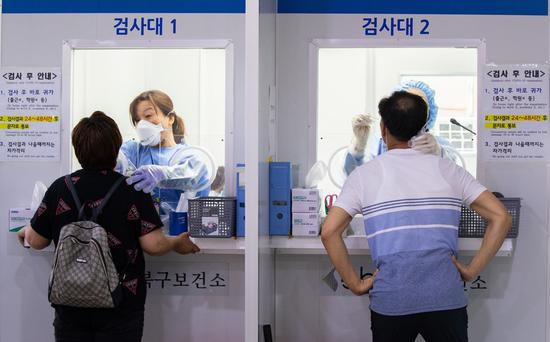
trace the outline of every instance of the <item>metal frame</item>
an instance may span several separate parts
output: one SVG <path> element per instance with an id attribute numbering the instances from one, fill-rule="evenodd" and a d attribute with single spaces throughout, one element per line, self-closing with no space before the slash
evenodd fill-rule
<path id="1" fill-rule="evenodd" d="M 245 201 L 245 258 L 244 262 L 245 276 L 245 308 L 244 315 L 245 319 L 244 338 L 245 342 L 259 341 L 259 305 L 260 287 L 259 270 L 259 170 L 259 67 L 259 34 L 260 30 L 259 23 L 259 1 L 251 0 L 246 0 L 244 59 L 244 91 L 245 161 L 246 168 L 245 175 L 246 192 Z"/>
<path id="2" fill-rule="evenodd" d="M 123 40 L 117 41 L 111 40 L 107 41 L 93 40 L 63 40 L 62 65 L 62 97 L 61 104 L 62 118 L 70 118 L 73 110 L 73 50 L 102 50 L 111 49 L 115 50 L 130 49 L 224 49 L 226 53 L 225 58 L 226 81 L 225 116 L 225 187 L 227 196 L 234 196 L 235 192 L 234 129 L 234 46 L 230 40 L 215 39 L 207 40 Z M 70 173 L 72 162 L 72 155 L 70 151 L 70 142 L 71 120 L 61 120 L 61 174 Z"/>

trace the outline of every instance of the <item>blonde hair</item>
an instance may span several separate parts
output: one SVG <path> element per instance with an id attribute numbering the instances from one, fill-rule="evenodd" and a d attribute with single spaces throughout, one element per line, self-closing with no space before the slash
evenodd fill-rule
<path id="1" fill-rule="evenodd" d="M 185 125 L 183 119 L 175 113 L 173 103 L 170 97 L 165 93 L 159 90 L 149 90 L 142 93 L 135 97 L 133 101 L 130 103 L 129 110 L 132 122 L 134 126 L 139 122 L 139 118 L 137 114 L 137 108 L 138 104 L 144 101 L 150 101 L 155 107 L 159 108 L 164 116 L 174 116 L 174 122 L 172 125 L 172 133 L 177 144 L 183 141 L 185 136 Z"/>

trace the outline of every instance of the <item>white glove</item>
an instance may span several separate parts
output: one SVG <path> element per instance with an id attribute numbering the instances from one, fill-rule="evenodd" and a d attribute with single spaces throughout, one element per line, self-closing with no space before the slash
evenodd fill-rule
<path id="1" fill-rule="evenodd" d="M 123 175 L 129 177 L 135 172 L 137 168 L 135 166 L 126 156 L 122 151 L 119 151 L 117 158 L 117 162 L 115 167 L 115 171 L 122 174 Z"/>
<path id="2" fill-rule="evenodd" d="M 429 133 L 423 133 L 423 134 L 416 136 L 411 139 L 409 143 L 410 147 L 417 151 L 427 154 L 431 154 L 435 155 L 439 157 L 441 156 L 441 147 L 434 136 Z"/>
<path id="3" fill-rule="evenodd" d="M 355 158 L 363 156 L 370 133 L 372 124 L 375 122 L 372 116 L 368 114 L 361 114 L 352 118 L 352 125 L 354 136 L 351 143 L 349 151 Z"/>

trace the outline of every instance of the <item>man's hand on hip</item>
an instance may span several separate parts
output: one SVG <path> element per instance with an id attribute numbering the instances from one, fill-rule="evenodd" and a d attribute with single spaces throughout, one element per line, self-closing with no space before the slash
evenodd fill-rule
<path id="1" fill-rule="evenodd" d="M 452 256 L 452 260 L 455 266 L 458 270 L 461 275 L 462 280 L 466 282 L 470 282 L 474 280 L 478 273 L 477 271 L 472 269 L 473 268 L 469 265 L 465 265 L 461 263 L 457 260 L 455 256 Z"/>
<path id="2" fill-rule="evenodd" d="M 351 291 L 355 294 L 359 296 L 366 294 L 372 289 L 377 272 L 378 274 L 378 270 L 377 269 L 374 274 L 371 276 L 367 278 L 361 279 L 357 283 L 352 286 L 349 286 Z"/>

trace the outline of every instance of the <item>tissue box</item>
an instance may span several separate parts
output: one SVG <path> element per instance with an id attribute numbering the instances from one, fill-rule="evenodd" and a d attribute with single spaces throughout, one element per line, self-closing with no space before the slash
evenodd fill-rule
<path id="1" fill-rule="evenodd" d="M 319 189 L 311 189 L 293 188 L 292 191 L 292 213 L 319 213 L 320 204 Z"/>
<path id="2" fill-rule="evenodd" d="M 292 213 L 292 236 L 318 236 L 320 231 L 320 213 Z"/>

